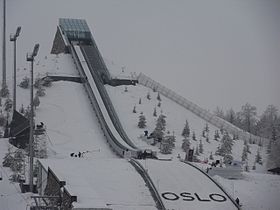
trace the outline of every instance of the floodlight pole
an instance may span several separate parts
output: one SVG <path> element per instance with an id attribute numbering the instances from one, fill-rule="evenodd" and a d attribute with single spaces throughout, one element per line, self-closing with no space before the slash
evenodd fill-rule
<path id="1" fill-rule="evenodd" d="M 14 76 L 13 92 L 13 110 L 16 110 L 16 44 L 17 38 L 19 35 L 21 28 L 22 27 L 18 27 L 15 34 L 11 34 L 10 37 L 10 41 L 14 42 L 14 71 L 13 78 Z"/>
<path id="2" fill-rule="evenodd" d="M 29 188 L 30 192 L 33 192 L 33 162 L 34 154 L 33 141 L 34 133 L 33 128 L 34 120 L 34 116 L 33 97 L 33 68 L 34 58 L 37 54 L 39 49 L 39 44 L 36 44 L 35 46 L 32 54 L 27 54 L 27 61 L 30 61 L 31 63 L 31 78 L 30 85 L 31 89 L 30 94 L 30 126 L 29 145 L 29 160 L 30 158 L 29 165 L 30 165 L 29 170 L 30 168 L 29 175 Z"/>
<path id="3" fill-rule="evenodd" d="M 3 43 L 2 48 L 3 46 L 2 53 L 2 88 L 6 87 L 6 0 L 3 0 L 3 39 Z"/>

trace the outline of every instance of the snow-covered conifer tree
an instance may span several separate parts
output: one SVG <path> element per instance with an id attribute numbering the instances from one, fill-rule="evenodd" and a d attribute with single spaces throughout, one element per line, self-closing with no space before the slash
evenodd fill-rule
<path id="1" fill-rule="evenodd" d="M 144 115 L 142 113 L 139 117 L 138 127 L 141 128 L 145 128 L 146 126 L 146 119 Z"/>
<path id="2" fill-rule="evenodd" d="M 202 140 L 200 140 L 199 147 L 199 153 L 203 153 L 204 149 L 203 148 Z"/>
<path id="3" fill-rule="evenodd" d="M 183 140 L 182 146 L 181 146 L 184 152 L 187 152 L 190 148 L 190 143 L 189 139 L 185 137 Z"/>
<path id="4" fill-rule="evenodd" d="M 205 132 L 209 132 L 209 127 L 208 123 L 206 123 L 205 128 Z"/>
<path id="5" fill-rule="evenodd" d="M 157 99 L 159 101 L 161 101 L 161 98 L 159 93 L 158 92 Z"/>
<path id="6" fill-rule="evenodd" d="M 248 158 L 247 150 L 246 146 L 243 147 L 242 158 L 241 156 L 242 161 L 246 161 Z"/>
<path id="7" fill-rule="evenodd" d="M 29 79 L 26 75 L 22 80 L 19 85 L 20 87 L 25 89 L 29 88 L 30 79 Z"/>
<path id="8" fill-rule="evenodd" d="M 187 120 L 186 120 L 184 128 L 181 135 L 184 137 L 189 137 L 190 135 L 190 130 L 189 125 Z"/>
<path id="9" fill-rule="evenodd" d="M 166 125 L 166 121 L 165 120 L 166 116 L 162 114 L 158 117 L 156 125 L 156 127 L 153 132 L 153 136 L 156 141 L 161 141 L 163 138 Z"/>
<path id="10" fill-rule="evenodd" d="M 5 111 L 10 112 L 12 108 L 13 104 L 13 101 L 9 98 L 7 98 L 4 105 L 5 109 L 4 107 Z"/>
<path id="11" fill-rule="evenodd" d="M 22 114 L 24 114 L 24 108 L 22 103 L 20 110 L 19 108 L 19 112 Z"/>
<path id="12" fill-rule="evenodd" d="M 212 152 L 211 151 L 209 158 L 210 160 L 214 160 Z"/>
<path id="13" fill-rule="evenodd" d="M 255 162 L 261 164 L 262 166 L 262 158 L 260 154 L 260 152 L 258 149 L 257 152 L 255 159 Z"/>
<path id="14" fill-rule="evenodd" d="M 134 106 L 133 109 L 132 113 L 133 111 L 133 113 L 137 113 L 136 110 L 136 106 Z"/>
<path id="15" fill-rule="evenodd" d="M 40 100 L 38 96 L 39 95 L 35 95 L 35 97 L 33 101 L 33 102 L 35 109 L 40 105 Z"/>
<path id="16" fill-rule="evenodd" d="M 161 102 L 159 101 L 157 105 L 159 107 L 161 107 Z"/>
<path id="17" fill-rule="evenodd" d="M 194 130 L 192 133 L 192 140 L 196 141 L 196 136 Z"/>
<path id="18" fill-rule="evenodd" d="M 149 91 L 147 94 L 147 99 L 150 100 L 151 100 L 151 96 Z"/>
<path id="19" fill-rule="evenodd" d="M 221 145 L 220 146 L 216 152 L 216 155 L 219 155 L 224 156 L 228 154 L 231 154 L 232 146 L 233 146 L 233 142 L 231 138 L 230 137 L 227 132 L 224 132 L 224 134 L 221 141 Z"/>
<path id="20" fill-rule="evenodd" d="M 156 108 L 154 108 L 153 115 L 155 118 L 157 115 L 157 113 Z"/>
<path id="21" fill-rule="evenodd" d="M 5 85 L 5 86 L 1 88 L 0 92 L 0 96 L 3 97 L 8 97 L 9 95 L 9 90 L 7 85 Z"/>
<path id="22" fill-rule="evenodd" d="M 161 142 L 160 149 L 161 153 L 165 154 L 169 154 L 172 153 L 172 150 L 175 146 L 175 136 L 173 135 L 168 135 L 170 136 L 165 136 Z"/>

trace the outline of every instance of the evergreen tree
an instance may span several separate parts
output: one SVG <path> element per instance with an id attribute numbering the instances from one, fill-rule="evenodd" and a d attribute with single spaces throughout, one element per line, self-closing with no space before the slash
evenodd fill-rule
<path id="1" fill-rule="evenodd" d="M 192 140 L 196 141 L 196 136 L 194 130 L 192 133 Z"/>
<path id="2" fill-rule="evenodd" d="M 35 135 L 34 138 L 34 156 L 38 158 L 47 158 L 47 148 L 46 135 Z"/>
<path id="3" fill-rule="evenodd" d="M 261 147 L 263 146 L 262 140 L 260 139 L 259 138 L 258 146 Z"/>
<path id="4" fill-rule="evenodd" d="M 232 155 L 228 154 L 226 154 L 223 159 L 225 164 L 232 164 L 230 163 L 234 160 L 233 159 Z"/>
<path id="5" fill-rule="evenodd" d="M 38 95 L 36 95 L 33 101 L 33 104 L 35 109 L 40 105 L 40 101 Z"/>
<path id="6" fill-rule="evenodd" d="M 203 148 L 202 140 L 200 140 L 199 147 L 199 153 L 203 153 L 204 149 Z"/>
<path id="7" fill-rule="evenodd" d="M 155 118 L 157 115 L 156 108 L 154 108 L 153 115 Z"/>
<path id="8" fill-rule="evenodd" d="M 207 131 L 206 138 L 206 142 L 210 143 L 209 138 L 209 133 Z"/>
<path id="9" fill-rule="evenodd" d="M 246 146 L 243 147 L 242 158 L 241 156 L 242 160 L 242 161 L 246 161 L 248 159 L 248 155 Z"/>
<path id="10" fill-rule="evenodd" d="M 211 151 L 209 158 L 210 160 L 214 160 L 212 152 Z"/>
<path id="11" fill-rule="evenodd" d="M 136 106 L 134 106 L 133 109 L 133 113 L 137 113 L 136 110 Z"/>
<path id="12" fill-rule="evenodd" d="M 157 92 L 156 87 L 151 88 L 153 89 L 153 92 L 156 92 L 156 90 Z"/>
<path id="13" fill-rule="evenodd" d="M 30 79 L 26 76 L 25 76 L 22 81 L 21 81 L 19 85 L 20 87 L 25 89 L 29 88 L 30 83 Z"/>
<path id="14" fill-rule="evenodd" d="M 241 116 L 242 116 L 244 128 L 247 132 L 251 133 L 254 125 L 255 125 L 256 121 L 257 109 L 256 107 L 251 105 L 248 103 L 247 103 L 243 106 L 242 107 Z"/>
<path id="15" fill-rule="evenodd" d="M 249 144 L 245 145 L 247 153 L 250 153 L 251 155 L 250 146 L 248 145 Z"/>
<path id="16" fill-rule="evenodd" d="M 160 107 L 161 107 L 161 102 L 158 102 L 157 106 Z"/>
<path id="17" fill-rule="evenodd" d="M 181 135 L 184 137 L 189 137 L 190 135 L 190 130 L 189 125 L 187 119 L 183 130 Z"/>
<path id="18" fill-rule="evenodd" d="M 40 77 L 38 76 L 37 76 L 34 83 L 34 88 L 38 88 L 42 86 L 42 82 Z"/>
<path id="19" fill-rule="evenodd" d="M 4 105 L 5 106 L 4 110 L 5 108 L 5 111 L 10 112 L 12 109 L 13 103 L 11 99 L 9 98 L 7 98 Z"/>
<path id="20" fill-rule="evenodd" d="M 13 162 L 12 163 L 10 167 L 12 171 L 16 173 L 17 174 L 19 174 L 23 172 L 24 160 L 25 157 L 24 152 L 22 149 L 17 149 L 14 154 Z"/>
<path id="21" fill-rule="evenodd" d="M 214 140 L 218 141 L 219 137 L 220 139 L 219 133 L 219 132 L 220 131 L 216 130 L 215 129 Z"/>
<path id="22" fill-rule="evenodd" d="M 147 94 L 147 99 L 150 100 L 151 100 L 151 96 L 149 91 Z"/>
<path id="23" fill-rule="evenodd" d="M 256 162 L 262 165 L 262 158 L 260 154 L 260 151 L 258 150 L 255 158 L 255 162 Z"/>
<path id="24" fill-rule="evenodd" d="M 166 126 L 166 120 L 165 122 L 166 115 L 165 117 L 162 113 L 158 118 L 157 120 L 156 127 L 153 132 L 153 136 L 156 141 L 161 141 L 163 139 L 164 135 L 165 128 Z"/>
<path id="25" fill-rule="evenodd" d="M 28 119 L 30 119 L 31 111 L 30 107 L 29 106 L 25 109 L 24 116 Z M 34 113 L 35 115 L 35 112 Z"/>
<path id="26" fill-rule="evenodd" d="M 138 127 L 141 128 L 145 128 L 146 126 L 146 119 L 144 115 L 142 113 L 139 117 Z"/>
<path id="27" fill-rule="evenodd" d="M 252 170 L 256 170 L 256 162 L 255 160 L 253 167 L 252 165 Z"/>
<path id="28" fill-rule="evenodd" d="M 223 111 L 220 107 L 216 107 L 216 111 L 215 109 L 214 114 L 220 118 L 225 119 L 225 116 Z"/>
<path id="29" fill-rule="evenodd" d="M 40 98 L 41 97 L 45 96 L 45 89 L 41 87 L 43 86 L 39 86 L 37 91 L 36 92 L 36 96 L 37 94 Z"/>
<path id="30" fill-rule="evenodd" d="M 275 142 L 277 138 L 276 129 L 276 127 L 274 126 L 272 126 L 272 130 L 271 139 L 274 143 Z"/>
<path id="31" fill-rule="evenodd" d="M 183 140 L 182 146 L 181 146 L 184 152 L 187 152 L 190 148 L 190 143 L 189 139 L 185 137 Z"/>
<path id="32" fill-rule="evenodd" d="M 206 136 L 205 135 L 205 130 L 202 131 L 202 135 L 205 139 Z"/>
<path id="33" fill-rule="evenodd" d="M 3 87 L 2 88 L 0 91 L 0 96 L 3 97 L 8 97 L 9 95 L 9 90 L 7 85 L 6 85 Z"/>
<path id="34" fill-rule="evenodd" d="M 165 136 L 161 142 L 160 149 L 161 153 L 166 154 L 171 154 L 173 149 L 175 146 L 175 136 L 173 135 L 168 135 L 170 136 Z"/>
<path id="35" fill-rule="evenodd" d="M 272 140 L 271 139 L 267 140 L 269 141 L 267 147 L 267 153 L 270 154 L 271 153 L 272 145 Z"/>
<path id="36" fill-rule="evenodd" d="M 206 123 L 205 128 L 205 132 L 209 132 L 209 127 L 208 123 Z"/>
<path id="37" fill-rule="evenodd" d="M 234 115 L 236 115 L 233 109 L 231 108 L 227 113 L 225 117 L 227 121 L 231 123 L 231 124 L 235 124 L 235 120 L 236 116 Z"/>
<path id="38" fill-rule="evenodd" d="M 22 103 L 20 110 L 19 108 L 19 112 L 22 114 L 24 114 L 24 108 Z"/>
<path id="39" fill-rule="evenodd" d="M 0 126 L 3 126 L 1 127 L 5 126 L 6 122 L 6 117 L 2 114 L 4 113 L 0 113 Z"/>
<path id="40" fill-rule="evenodd" d="M 161 98 L 159 93 L 158 92 L 157 99 L 159 101 L 161 101 Z"/>
<path id="41" fill-rule="evenodd" d="M 195 155 L 197 156 L 201 155 L 199 154 L 199 150 L 198 146 L 196 146 L 195 151 Z"/>
<path id="42" fill-rule="evenodd" d="M 228 134 L 226 131 L 222 138 L 220 147 L 218 149 L 216 152 L 216 155 L 219 155 L 224 156 L 230 154 L 231 154 L 233 144 L 232 140 Z"/>
<path id="43" fill-rule="evenodd" d="M 46 87 L 51 87 L 52 86 L 52 82 L 51 78 L 47 76 L 47 78 L 46 76 L 42 82 L 42 85 Z"/>

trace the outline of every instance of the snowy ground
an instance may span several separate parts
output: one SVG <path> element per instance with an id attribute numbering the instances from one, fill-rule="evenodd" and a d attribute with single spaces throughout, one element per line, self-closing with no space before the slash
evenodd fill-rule
<path id="1" fill-rule="evenodd" d="M 82 85 L 77 83 L 63 82 L 55 82 L 52 87 L 46 89 L 46 96 L 40 98 L 41 102 L 40 106 L 36 109 L 36 123 L 43 121 L 47 127 L 47 133 L 49 137 L 48 146 L 49 159 L 63 159 L 66 161 L 71 161 L 70 152 L 87 151 L 92 151 L 85 154 L 84 161 L 92 161 L 98 159 L 103 162 L 105 158 L 114 158 L 115 156 L 110 150 L 101 132 Z M 154 129 L 156 118 L 152 116 L 155 106 L 158 114 L 161 112 L 167 116 L 167 129 L 176 136 L 176 147 L 172 155 L 164 156 L 159 154 L 160 157 L 172 158 L 176 161 L 178 153 L 184 158 L 184 154 L 181 149 L 182 138 L 180 135 L 186 119 L 189 121 L 191 131 L 195 131 L 197 135 L 197 139 L 202 141 L 204 145 L 204 152 L 200 157 L 201 161 L 209 157 L 210 152 L 215 150 L 219 143 L 213 140 L 213 133 L 216 128 L 210 125 L 210 143 L 207 143 L 201 136 L 202 129 L 205 125 L 205 121 L 201 120 L 190 112 L 186 110 L 169 100 L 161 96 L 161 108 L 157 107 L 158 102 L 156 98 L 158 94 L 141 86 L 128 86 L 128 92 L 124 91 L 126 87 L 106 87 L 108 91 L 122 123 L 128 134 L 134 142 L 142 147 L 150 147 L 158 151 L 158 149 L 149 145 L 138 137 L 145 131 L 137 127 L 138 119 L 141 110 L 147 118 L 147 130 L 150 132 Z M 219 178 L 218 180 L 234 197 L 238 196 L 243 204 L 244 209 L 267 209 L 276 210 L 278 205 L 280 205 L 279 200 L 275 198 L 275 194 L 279 193 L 280 186 L 272 184 L 279 182 L 278 176 L 273 176 L 265 174 L 255 175 L 248 173 L 248 177 L 243 180 L 233 181 L 226 180 Z M 36 66 L 37 71 L 43 74 L 48 71 L 53 74 L 62 75 L 75 75 L 77 74 L 70 56 L 66 55 L 60 55 L 59 57 L 49 56 L 40 62 Z M 154 182 L 159 185 L 160 192 L 162 193 L 160 186 L 165 186 L 162 182 L 166 182 L 167 186 L 172 185 L 172 191 L 179 194 L 186 188 L 182 188 L 185 176 L 180 172 L 171 172 L 180 178 L 173 186 L 172 178 L 168 177 L 159 182 L 157 166 L 148 166 L 148 171 L 150 172 Z M 19 203 L 11 202 L 15 198 L 25 196 L 28 198 L 28 194 L 22 195 L 15 190 L 6 177 L 1 183 L 6 188 L 4 192 L 0 190 L 4 196 L 6 192 L 11 192 L 11 200 L 5 199 L 0 202 L 5 206 L 10 206 L 10 209 L 23 209 L 17 205 L 26 206 L 25 200 Z M 22 103 L 26 107 L 29 102 L 29 91 L 18 88 L 18 108 Z M 236 159 L 240 159 L 243 146 L 243 141 L 240 140 L 235 142 L 233 149 L 233 155 Z M 144 202 L 148 195 L 147 188 L 136 188 L 138 195 L 143 195 L 142 200 L 142 205 L 151 205 L 151 196 Z M 182 209 L 183 202 L 180 200 L 177 202 L 168 202 L 166 205 L 176 209 Z M 258 147 L 255 145 L 251 145 L 251 149 L 252 153 L 249 157 L 249 163 L 252 164 Z M 109 186 L 101 193 L 101 197 L 114 194 Z M 23 68 L 19 68 L 19 80 L 29 73 Z M 97 179 L 102 180 L 104 173 L 91 173 L 96 175 Z M 110 202 L 121 203 L 122 198 L 118 199 L 109 201 Z M 151 101 L 146 98 L 147 92 L 151 93 Z M 196 146 L 199 142 L 191 140 L 192 146 Z M 133 106 L 136 106 L 137 113 L 132 113 Z M 264 168 L 258 165 L 259 172 L 263 172 Z M 144 182 L 138 179 L 137 183 L 142 186 Z M 265 157 L 265 148 L 262 148 L 264 159 Z M 138 104 L 140 96 L 142 101 L 141 105 Z M 129 174 L 135 178 L 139 175 L 135 173 L 135 175 Z M 233 193 L 231 193 L 232 185 L 235 187 Z M 260 199 L 254 198 L 266 194 Z M 4 153 L 6 146 L 1 147 Z M 146 167 L 149 163 L 142 162 Z M 166 168 L 164 171 L 173 171 Z M 131 207 L 136 203 L 130 203 Z M 124 202 L 129 204 L 128 199 Z M 124 192 L 119 195 L 124 196 Z M 171 165 L 177 162 L 171 162 Z M 156 171 L 154 175 L 152 171 Z"/>
<path id="2" fill-rule="evenodd" d="M 143 206 L 135 209 L 146 209 L 151 206 L 153 202 L 139 175 L 129 166 L 120 159 L 120 163 L 116 163 L 115 156 L 110 150 L 100 129 L 81 84 L 65 82 L 55 82 L 51 88 L 47 88 L 45 97 L 40 98 L 41 103 L 36 112 L 36 123 L 42 121 L 47 125 L 49 159 L 75 163 L 83 165 L 90 163 L 90 167 L 83 166 L 89 173 L 79 175 L 98 187 L 99 195 L 103 201 L 113 204 L 115 208 L 124 209 L 124 205 L 119 205 L 123 202 L 128 205 L 127 209 L 137 206 L 135 201 L 139 201 Z M 167 116 L 167 129 L 176 136 L 176 146 L 172 155 L 165 156 L 174 160 L 169 164 L 177 164 L 177 155 L 185 156 L 181 148 L 182 139 L 181 134 L 186 118 L 189 122 L 191 131 L 195 131 L 198 141 L 191 140 L 192 148 L 198 145 L 200 138 L 204 145 L 204 152 L 199 158 L 203 160 L 209 157 L 211 151 L 215 151 L 220 142 L 213 141 L 213 133 L 216 128 L 210 125 L 210 143 L 200 136 L 206 122 L 162 96 L 161 108 L 157 107 L 158 102 L 156 98 L 157 94 L 144 87 L 138 86 L 128 86 L 128 92 L 124 92 L 125 87 L 107 87 L 123 126 L 133 141 L 142 148 L 150 147 L 158 151 L 158 147 L 152 147 L 139 138 L 144 130 L 137 128 L 138 118 L 141 111 L 145 114 L 147 121 L 147 129 L 150 133 L 155 127 L 156 117 L 152 117 L 155 106 L 158 116 L 161 112 Z M 269 209 L 274 210 L 279 209 L 280 201 L 278 197 L 280 193 L 280 180 L 279 176 L 264 174 L 265 170 L 263 166 L 257 165 L 257 172 L 244 173 L 245 178 L 241 180 L 226 180 L 219 177 L 215 177 L 234 198 L 238 196 L 243 204 L 244 209 L 253 210 Z M 59 75 L 77 75 L 70 55 L 53 56 L 48 54 L 57 24 L 57 18 L 62 16 L 61 9 L 57 9 L 54 15 L 50 17 L 49 12 L 53 9 L 51 4 L 48 8 L 41 8 L 42 2 L 31 1 L 35 4 L 33 10 L 37 13 L 43 12 L 48 19 L 53 21 L 45 21 L 44 30 L 39 27 L 43 22 L 38 21 L 36 27 L 40 28 L 39 33 L 41 47 L 34 66 L 35 76 L 39 74 L 43 75 L 47 72 Z M 24 30 L 19 40 L 19 48 L 18 84 L 24 75 L 29 75 L 29 68 L 25 59 L 25 53 L 32 48 L 34 41 L 33 19 L 36 15 L 31 14 L 30 19 L 25 18 L 27 11 L 31 11 L 30 5 L 17 1 L 11 1 L 9 8 L 9 17 L 8 32 L 13 31 L 18 24 L 22 25 Z M 143 163 L 150 173 L 159 190 L 171 190 L 178 194 L 186 190 L 185 177 L 184 173 L 188 173 L 187 166 L 180 171 L 174 170 L 169 165 L 160 172 L 157 165 L 153 165 L 148 161 Z M 12 183 L 7 179 L 11 173 L 8 169 L 0 167 L 3 179 L 0 183 L 0 210 L 16 210 L 25 209 L 30 202 L 29 194 L 21 194 L 17 184 Z M 25 108 L 29 103 L 29 91 L 18 88 L 18 108 L 23 104 Z M 240 160 L 244 141 L 240 140 L 235 142 L 233 149 L 233 155 L 235 159 Z M 7 140 L 1 139 L 0 144 L 1 160 L 6 153 L 8 146 Z M 248 162 L 252 166 L 258 146 L 252 144 Z M 84 159 L 73 159 L 69 156 L 71 152 L 79 152 L 86 152 Z M 177 203 L 167 203 L 168 208 L 180 209 L 184 203 L 180 199 Z M 114 76 L 129 76 L 131 72 L 122 72 L 121 64 L 114 73 Z M 192 85 L 194 89 L 187 90 L 197 98 L 202 98 L 197 92 L 196 85 Z M 11 68 L 12 58 L 9 46 L 8 67 Z M 7 71 L 8 76 L 7 81 L 11 88 L 11 71 Z M 90 7 L 86 17 L 90 20 L 93 13 Z M 109 158 L 108 168 L 102 168 L 104 161 Z M 169 81 L 167 76 L 163 74 L 159 81 Z M 266 162 L 265 148 L 261 148 L 262 156 Z M 122 191 L 115 189 L 120 187 L 118 183 L 125 183 Z M 164 176 L 164 181 L 158 182 L 158 175 Z M 110 175 L 104 176 L 105 170 L 113 171 Z M 136 106 L 137 114 L 132 114 L 133 106 Z M 201 209 L 194 205 L 197 200 L 192 203 L 192 209 Z M 68 15 L 75 13 L 67 9 L 64 9 L 65 14 L 69 11 Z M 146 96 L 150 92 L 152 100 L 147 100 Z M 112 62 L 108 69 L 113 70 L 114 66 Z M 106 47 L 97 45 L 103 49 L 111 49 L 111 47 Z M 187 92 L 178 86 L 174 85 L 182 92 Z M 99 39 L 106 45 L 107 39 Z M 95 175 L 96 179 L 91 181 L 91 175 Z M 207 97 L 209 98 L 216 94 L 215 91 Z M 138 104 L 139 98 L 143 99 L 142 104 Z M 199 184 L 200 179 L 194 179 L 195 183 Z M 17 12 L 17 8 L 21 8 L 24 12 Z M 110 180 L 108 183 L 102 183 L 105 179 Z M 114 180 L 114 172 L 119 179 Z M 194 191 L 199 189 L 191 189 L 192 196 Z M 146 68 L 147 64 L 140 59 Z M 107 196 L 111 197 L 107 200 L 103 200 Z M 68 181 L 75 183 L 76 179 Z M 85 180 L 82 185 L 88 185 Z M 38 15 L 38 17 L 44 17 L 44 15 Z M 150 71 L 149 67 L 144 71 Z M 119 167 L 115 168 L 115 162 Z M 83 190 L 77 190 L 79 194 Z M 213 156 L 218 159 L 221 157 Z"/>
<path id="3" fill-rule="evenodd" d="M 78 201 L 73 203 L 75 208 L 111 208 L 117 210 L 156 210 L 155 203 L 148 189 L 143 181 L 141 176 L 137 173 L 135 169 L 129 162 L 124 159 L 115 158 L 113 159 L 109 158 L 103 159 L 93 159 L 71 158 L 72 159 L 54 160 L 43 160 L 42 163 L 46 166 L 52 169 L 60 180 L 66 181 L 66 189 L 73 195 L 77 195 Z"/>
<path id="4" fill-rule="evenodd" d="M 212 210 L 221 209 L 236 209 L 236 207 L 224 193 L 206 176 L 198 170 L 195 169 L 191 166 L 177 160 L 171 161 L 143 160 L 142 163 L 155 183 L 157 189 L 162 196 L 162 199 L 167 209 L 174 209 L 178 210 L 191 209 L 214 209 Z"/>

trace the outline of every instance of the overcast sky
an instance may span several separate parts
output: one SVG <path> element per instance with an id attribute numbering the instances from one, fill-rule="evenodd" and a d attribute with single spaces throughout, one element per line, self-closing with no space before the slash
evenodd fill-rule
<path id="1" fill-rule="evenodd" d="M 40 43 L 39 59 L 49 54 L 58 22 L 58 18 L 63 17 L 86 19 L 103 57 L 121 66 L 125 66 L 128 72 L 144 73 L 204 108 L 212 110 L 217 106 L 227 109 L 233 107 L 236 111 L 247 102 L 257 107 L 260 114 L 268 104 L 273 104 L 280 108 L 280 4 L 279 0 L 138 0 L 7 0 L 7 68 L 12 69 L 12 46 L 8 39 L 10 33 L 15 31 L 18 25 L 22 25 L 22 33 L 18 40 L 18 67 L 27 66 L 25 55 L 27 51 L 32 51 L 34 44 Z"/>

